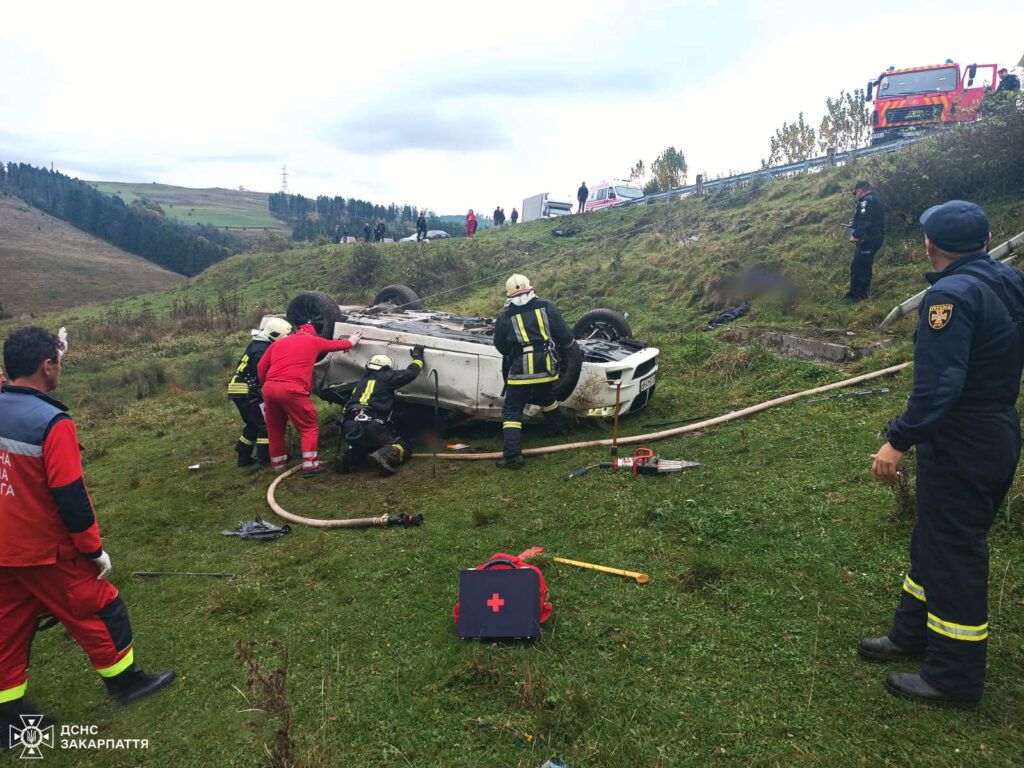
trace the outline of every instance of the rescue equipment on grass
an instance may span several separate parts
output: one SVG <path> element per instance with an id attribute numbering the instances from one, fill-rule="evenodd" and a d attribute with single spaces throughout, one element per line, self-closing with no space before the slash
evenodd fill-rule
<path id="1" fill-rule="evenodd" d="M 634 579 L 637 583 L 642 584 L 646 583 L 651 580 L 648 574 L 629 571 L 585 562 L 552 556 L 548 556 L 551 560 L 560 563 L 622 576 Z M 544 551 L 544 547 L 533 547 L 520 554 L 520 559 L 525 560 Z"/>
<path id="2" fill-rule="evenodd" d="M 286 525 L 280 527 L 263 521 L 257 513 L 255 521 L 240 521 L 240 527 L 238 531 L 223 530 L 221 535 L 230 536 L 236 536 L 242 539 L 270 540 L 279 538 L 290 532 L 290 526 Z"/>
<path id="3" fill-rule="evenodd" d="M 601 462 L 577 469 L 564 479 L 567 481 L 586 474 L 594 468 L 630 469 L 633 474 L 654 475 L 666 474 L 678 472 L 688 468 L 699 466 L 699 463 L 682 460 L 663 459 L 653 455 L 652 449 L 642 448 L 637 448 L 632 456 L 605 462 Z"/>
<path id="4" fill-rule="evenodd" d="M 551 616 L 552 607 L 548 600 L 548 590 L 543 574 L 538 567 L 524 562 L 523 557 L 497 552 L 485 564 L 460 572 L 459 602 L 453 607 L 453 619 L 459 626 L 460 638 L 539 638 L 541 624 Z M 522 553 L 527 556 L 535 548 Z"/>

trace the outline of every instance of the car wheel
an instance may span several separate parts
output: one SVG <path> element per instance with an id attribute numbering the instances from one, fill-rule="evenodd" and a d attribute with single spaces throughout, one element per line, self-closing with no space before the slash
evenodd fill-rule
<path id="1" fill-rule="evenodd" d="M 384 287 L 378 292 L 373 300 L 373 305 L 390 303 L 401 309 L 422 310 L 423 307 L 417 294 L 409 287 L 397 284 Z"/>
<path id="2" fill-rule="evenodd" d="M 573 335 L 577 340 L 598 339 L 613 341 L 623 338 L 632 338 L 632 329 L 626 317 L 622 314 L 610 309 L 600 308 L 586 312 L 575 324 L 572 329 Z"/>
<path id="3" fill-rule="evenodd" d="M 563 402 L 569 398 L 577 386 L 581 374 L 583 359 L 583 354 L 579 344 L 573 344 L 568 350 L 561 350 L 558 363 L 559 377 L 553 386 L 553 393 L 558 401 Z"/>
<path id="4" fill-rule="evenodd" d="M 343 319 L 339 306 L 335 300 L 323 292 L 310 291 L 299 294 L 289 303 L 286 313 L 286 319 L 296 328 L 300 325 L 308 323 L 316 329 L 317 335 L 323 338 L 333 339 L 335 323 Z"/>

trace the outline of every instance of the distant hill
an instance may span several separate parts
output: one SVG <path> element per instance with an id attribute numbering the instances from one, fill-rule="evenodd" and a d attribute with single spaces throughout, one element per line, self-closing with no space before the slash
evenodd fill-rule
<path id="1" fill-rule="evenodd" d="M 87 181 L 91 186 L 104 193 L 120 197 L 128 205 L 139 198 L 159 204 L 167 217 L 185 224 L 204 224 L 239 231 L 243 234 L 251 230 L 287 232 L 288 228 L 269 213 L 267 193 L 217 188 L 196 189 L 153 183 L 149 184 L 102 181 Z"/>
<path id="2" fill-rule="evenodd" d="M 165 289 L 185 282 L 185 278 L 117 248 L 37 209 L 14 196 L 0 196 L 0 300 L 4 313 L 17 316 L 36 314 L 94 302 L 102 302 Z"/>

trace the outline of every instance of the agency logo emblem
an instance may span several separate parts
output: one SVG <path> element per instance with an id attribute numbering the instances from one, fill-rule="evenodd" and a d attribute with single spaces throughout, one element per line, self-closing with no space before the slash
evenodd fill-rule
<path id="1" fill-rule="evenodd" d="M 928 316 L 928 320 L 930 327 L 936 330 L 941 330 L 949 324 L 953 310 L 953 304 L 930 305 Z"/>
<path id="2" fill-rule="evenodd" d="M 42 727 L 43 715 L 20 714 L 22 724 L 20 728 L 13 724 L 9 726 L 9 740 L 12 749 L 20 745 L 22 746 L 21 759 L 43 759 L 44 755 L 41 747 L 54 748 L 54 725 Z"/>

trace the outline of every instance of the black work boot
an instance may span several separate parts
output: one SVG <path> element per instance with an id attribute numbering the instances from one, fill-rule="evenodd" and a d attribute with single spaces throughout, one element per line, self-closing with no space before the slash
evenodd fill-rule
<path id="1" fill-rule="evenodd" d="M 29 700 L 23 697 L 0 704 L 0 749 L 10 749 L 15 739 L 20 739 L 14 746 L 21 744 L 21 732 L 28 727 L 44 731 L 55 724 L 54 720 L 42 714 L 38 706 Z M 23 714 L 29 719 L 22 719 Z M 32 736 L 39 736 L 34 731 Z M 35 721 L 38 716 L 41 720 Z"/>
<path id="2" fill-rule="evenodd" d="M 544 413 L 547 435 L 552 437 L 557 436 L 565 436 L 569 434 L 568 422 L 564 414 L 557 408 L 549 412 Z"/>
<path id="3" fill-rule="evenodd" d="M 163 688 L 174 680 L 175 674 L 174 670 L 166 670 L 158 674 L 148 674 L 134 663 L 118 675 L 103 679 L 109 694 L 121 705 L 126 706 Z"/>
<path id="4" fill-rule="evenodd" d="M 236 442 L 235 450 L 238 455 L 237 467 L 245 467 L 253 465 L 255 461 L 252 457 L 252 446 L 246 444 L 240 441 Z"/>
<path id="5" fill-rule="evenodd" d="M 259 469 L 265 469 L 271 467 L 269 452 L 269 446 L 264 443 L 257 443 L 256 450 L 256 463 Z"/>
<path id="6" fill-rule="evenodd" d="M 509 456 L 505 456 L 496 462 L 496 467 L 502 469 L 513 469 L 511 470 L 521 469 L 525 463 L 525 458 L 521 455 Z"/>
<path id="7" fill-rule="evenodd" d="M 337 456 L 334 465 L 334 469 L 337 473 L 344 474 L 351 473 L 355 463 L 349 453 L 348 451 Z"/>
<path id="8" fill-rule="evenodd" d="M 860 640 L 858 647 L 858 652 L 863 658 L 875 661 L 894 661 L 906 659 L 919 659 L 924 657 L 924 652 L 904 648 L 891 641 L 887 635 L 878 638 L 867 637 Z"/>
<path id="9" fill-rule="evenodd" d="M 402 462 L 402 453 L 400 449 L 393 445 L 389 445 L 379 449 L 371 454 L 370 457 L 386 474 L 394 474 L 398 469 Z"/>
<path id="10" fill-rule="evenodd" d="M 886 679 L 885 684 L 888 691 L 895 696 L 935 706 L 967 708 L 975 708 L 981 699 L 966 699 L 947 695 L 932 686 L 917 674 L 891 673 Z"/>

